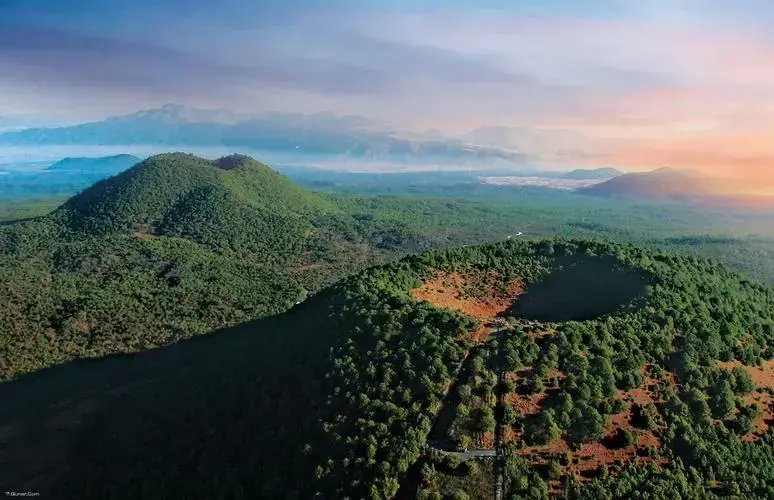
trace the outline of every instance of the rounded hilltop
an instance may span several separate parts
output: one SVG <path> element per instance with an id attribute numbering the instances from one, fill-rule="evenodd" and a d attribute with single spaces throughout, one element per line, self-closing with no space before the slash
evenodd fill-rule
<path id="1" fill-rule="evenodd" d="M 168 153 L 150 157 L 126 171 L 97 183 L 71 199 L 63 205 L 58 214 L 71 229 L 96 235 L 128 230 L 156 234 L 165 234 L 164 220 L 169 212 L 180 212 L 178 204 L 203 191 L 218 191 L 228 199 L 228 203 L 249 211 L 258 211 L 256 217 L 266 217 L 266 211 L 281 216 L 308 214 L 317 211 L 335 211 L 333 205 L 321 196 L 306 190 L 267 166 L 247 156 L 233 155 L 211 161 L 187 153 Z"/>
<path id="2" fill-rule="evenodd" d="M 224 170 L 231 170 L 239 168 L 245 168 L 251 165 L 258 168 L 266 166 L 248 156 L 239 154 L 233 154 L 218 159 L 214 161 L 215 166 Z"/>
<path id="3" fill-rule="evenodd" d="M 50 490 L 95 499 L 107 490 L 127 499 L 152 490 L 155 494 L 210 498 L 227 489 L 240 497 L 338 498 L 439 497 L 489 498 L 500 484 L 505 497 L 656 498 L 734 496 L 765 498 L 774 494 L 774 416 L 772 342 L 774 331 L 774 292 L 714 263 L 689 256 L 662 253 L 642 247 L 583 240 L 509 241 L 498 244 L 448 249 L 416 255 L 351 276 L 286 313 L 136 357 L 103 360 L 0 386 L 0 396 L 8 403 L 0 413 L 0 424 L 19 422 L 10 416 L 37 392 L 36 430 L 58 421 L 57 443 L 71 443 L 59 458 L 47 449 L 52 444 L 34 431 L 14 431 L 4 445 L 8 454 L 24 456 L 8 471 L 18 478 L 41 477 L 40 470 L 57 470 L 48 477 Z M 112 389 L 104 396 L 90 396 L 88 381 L 98 378 Z M 89 474 L 100 463 L 100 475 Z"/>

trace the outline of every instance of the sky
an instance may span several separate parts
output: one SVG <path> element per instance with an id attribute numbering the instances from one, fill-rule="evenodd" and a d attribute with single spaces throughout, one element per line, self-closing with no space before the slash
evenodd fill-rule
<path id="1" fill-rule="evenodd" d="M 475 1 L 345 0 L 132 0 L 0 0 L 0 96 L 0 117 L 36 117 L 66 123 L 98 119 L 170 103 L 247 112 L 282 111 L 309 113 L 329 110 L 341 114 L 358 114 L 413 131 L 433 129 L 458 135 L 483 126 L 509 127 L 508 144 L 544 158 L 547 163 L 571 166 L 611 166 L 633 170 L 671 166 L 728 177 L 732 189 L 774 191 L 774 7 L 769 0 L 479 0 Z"/>

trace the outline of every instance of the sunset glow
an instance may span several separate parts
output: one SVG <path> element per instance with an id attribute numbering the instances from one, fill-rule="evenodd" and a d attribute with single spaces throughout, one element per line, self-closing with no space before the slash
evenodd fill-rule
<path id="1" fill-rule="evenodd" d="M 134 2 L 131 7 L 118 9 L 113 3 L 83 2 L 58 3 L 14 0 L 4 3 L 0 32 L 0 93 L 15 97 L 0 102 L 0 115 L 35 115 L 66 123 L 97 119 L 171 102 L 202 107 L 222 107 L 246 112 L 283 111 L 309 113 L 328 110 L 341 114 L 358 114 L 416 132 L 431 129 L 459 135 L 486 125 L 513 128 L 505 147 L 522 151 L 549 168 L 614 165 L 624 170 L 643 170 L 667 166 L 693 170 L 725 179 L 720 186 L 730 192 L 774 194 L 774 40 L 769 29 L 774 18 L 770 3 L 753 0 L 735 2 L 686 0 L 641 2 L 623 0 L 551 2 L 550 8 L 534 2 L 367 2 L 334 1 L 256 2 L 229 0 L 213 14 L 209 2 L 172 0 Z M 541 141 L 530 140 L 538 130 Z"/>

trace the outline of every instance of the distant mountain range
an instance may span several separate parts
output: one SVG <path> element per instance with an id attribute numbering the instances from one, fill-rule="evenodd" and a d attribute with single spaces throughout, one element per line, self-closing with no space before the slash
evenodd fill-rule
<path id="1" fill-rule="evenodd" d="M 35 126 L 39 126 L 43 123 L 41 120 L 33 118 L 24 118 L 5 116 L 0 116 L 0 132 L 15 131 Z"/>
<path id="2" fill-rule="evenodd" d="M 3 176 L 0 185 L 0 200 L 8 200 L 70 196 L 100 180 L 120 173 L 139 163 L 141 159 L 132 155 L 123 154 L 113 156 L 99 157 L 77 157 L 65 158 L 44 168 L 9 172 Z"/>
<path id="3" fill-rule="evenodd" d="M 561 175 L 562 178 L 569 179 L 584 180 L 611 179 L 623 175 L 623 172 L 616 169 L 608 167 L 609 168 L 587 169 L 576 169 L 565 173 Z"/>
<path id="4" fill-rule="evenodd" d="M 495 126 L 488 125 L 478 128 L 459 136 L 460 140 L 472 142 L 477 144 L 523 151 L 532 151 L 548 149 L 554 150 L 574 147 L 587 140 L 585 136 L 574 131 L 557 129 L 544 129 L 528 127 L 517 127 Z"/>
<path id="5" fill-rule="evenodd" d="M 306 115 L 271 113 L 252 116 L 217 110 L 202 110 L 167 104 L 163 107 L 110 118 L 102 121 L 55 128 L 34 128 L 0 134 L 0 144 L 23 146 L 48 145 L 135 145 L 222 146 L 249 148 L 268 151 L 290 151 L 315 155 L 369 160 L 409 162 L 435 162 L 471 164 L 526 166 L 527 155 L 487 146 L 480 146 L 455 139 L 430 139 L 391 130 L 387 127 L 359 116 L 339 116 L 329 113 Z"/>
<path id="6" fill-rule="evenodd" d="M 127 154 L 120 154 L 111 156 L 94 158 L 76 157 L 65 158 L 47 167 L 45 171 L 54 172 L 65 172 L 77 174 L 87 174 L 114 175 L 123 171 L 140 162 L 142 160 L 135 156 Z"/>

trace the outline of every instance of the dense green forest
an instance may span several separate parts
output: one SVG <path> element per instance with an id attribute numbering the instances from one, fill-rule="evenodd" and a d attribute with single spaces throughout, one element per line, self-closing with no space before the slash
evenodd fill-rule
<path id="1" fill-rule="evenodd" d="M 627 244 L 559 239 L 534 242 L 516 241 L 427 252 L 360 272 L 321 292 L 288 312 L 152 351 L 56 367 L 0 384 L 4 455 L 0 486 L 13 483 L 59 497 L 122 498 L 183 496 L 187 498 L 311 498 L 389 498 L 402 489 L 428 499 L 449 493 L 456 498 L 472 497 L 496 482 L 488 465 L 430 459 L 426 454 L 427 437 L 454 381 L 490 384 L 485 373 L 504 373 L 505 383 L 495 385 L 509 411 L 484 396 L 484 386 L 457 387 L 470 411 L 495 416 L 502 433 L 504 493 L 507 498 L 545 498 L 550 495 L 578 498 L 698 498 L 733 495 L 769 499 L 774 492 L 774 436 L 767 429 L 773 411 L 769 385 L 749 374 L 768 369 L 774 324 L 774 291 L 716 264 L 694 257 Z M 553 317 L 531 318 L 545 307 L 511 308 L 501 314 L 503 322 L 481 352 L 470 333 L 484 326 L 474 317 L 414 299 L 413 292 L 438 271 L 454 273 L 474 269 L 487 277 L 480 286 L 491 287 L 519 280 L 528 294 L 557 275 L 570 269 L 578 279 L 639 280 L 639 290 L 622 303 L 606 300 L 604 310 L 571 287 L 532 300 L 567 302 L 568 293 L 592 312 L 579 321 Z M 409 471 L 422 468 L 414 488 Z"/>
<path id="2" fill-rule="evenodd" d="M 0 440 L 0 487 L 84 498 L 163 496 L 265 498 L 384 498 L 402 496 L 476 498 L 500 483 L 507 498 L 559 496 L 578 498 L 772 497 L 773 487 L 774 362 L 769 347 L 774 326 L 774 294 L 754 279 L 774 282 L 771 240 L 741 235 L 746 227 L 731 213 L 722 222 L 742 225 L 739 234 L 728 233 L 710 215 L 667 207 L 626 206 L 605 202 L 577 207 L 564 194 L 550 201 L 540 192 L 517 191 L 517 200 L 505 196 L 448 198 L 437 193 L 378 195 L 309 191 L 253 159 L 237 155 L 212 161 L 178 153 L 155 156 L 116 176 L 99 182 L 42 217 L 24 203 L 7 207 L 4 217 L 24 219 L 0 226 L 0 374 Z M 448 304 L 527 289 L 492 318 L 415 299 L 414 291 L 436 274 L 483 277 L 459 289 Z M 497 463 L 463 461 L 454 453 L 469 448 L 499 449 Z M 448 448 L 447 455 L 428 455 L 426 445 Z"/>
<path id="3" fill-rule="evenodd" d="M 641 202 L 595 198 L 552 189 L 489 186 L 472 182 L 469 175 L 443 172 L 431 176 L 425 173 L 387 174 L 321 173 L 336 177 L 336 182 L 320 184 L 314 181 L 317 171 L 283 166 L 280 171 L 286 172 L 296 183 L 314 190 L 317 198 L 339 207 L 344 214 L 334 216 L 328 211 L 316 221 L 327 227 L 334 225 L 352 238 L 364 231 L 367 242 L 405 252 L 462 244 L 471 244 L 498 241 L 521 231 L 524 238 L 555 237 L 609 238 L 618 241 L 630 241 L 691 252 L 715 259 L 766 283 L 774 283 L 774 243 L 769 214 L 715 209 L 675 203 L 645 204 Z M 0 223 L 48 214 L 66 200 L 60 197 L 7 199 L 0 208 Z M 231 186 L 239 186 L 237 176 Z"/>
<path id="4" fill-rule="evenodd" d="M 390 222 L 367 224 L 345 213 L 328 198 L 309 192 L 251 158 L 235 156 L 212 162 L 189 155 L 175 154 L 154 157 L 119 175 L 100 182 L 71 199 L 49 215 L 0 227 L 0 301 L 4 306 L 0 313 L 0 378 L 79 358 L 146 349 L 260 317 L 279 313 L 351 271 L 388 259 L 397 247 L 410 249 L 402 225 Z"/>
<path id="5" fill-rule="evenodd" d="M 531 320 L 536 310 L 544 323 L 517 324 L 507 328 L 510 333 L 489 343 L 466 380 L 488 381 L 496 371 L 503 371 L 505 404 L 498 415 L 503 429 L 506 497 L 513 498 L 544 498 L 550 495 L 577 498 L 703 498 L 707 496 L 741 495 L 747 498 L 769 498 L 774 492 L 772 441 L 772 380 L 761 376 L 757 386 L 749 372 L 768 373 L 774 320 L 774 292 L 705 261 L 671 254 L 655 254 L 636 247 L 571 241 L 542 244 L 541 255 L 575 255 L 579 263 L 592 259 L 600 264 L 614 257 L 630 269 L 651 276 L 643 285 L 644 295 L 629 307 L 578 322 L 562 317 L 569 301 L 592 310 L 591 297 L 573 292 L 570 282 L 563 293 L 533 297 L 556 307 L 553 317 L 545 317 L 545 307 L 512 309 L 522 320 Z M 477 385 L 467 383 L 460 389 L 468 396 L 459 402 L 458 416 L 472 414 L 468 400 L 476 398 Z M 427 498 L 439 492 L 432 471 L 424 468 L 422 492 Z M 549 282 L 567 266 L 554 264 L 548 276 L 537 281 L 533 288 Z M 587 272 L 613 288 L 616 282 L 591 266 Z M 485 265 L 502 270 L 504 263 L 491 258 Z M 477 405 L 495 406 L 479 397 Z"/>
<path id="6" fill-rule="evenodd" d="M 561 196 L 555 205 L 529 197 L 525 200 L 448 199 L 435 196 L 360 196 L 308 191 L 257 161 L 238 155 L 212 161 L 178 153 L 153 157 L 116 176 L 98 182 L 47 215 L 0 226 L 0 303 L 0 378 L 5 378 L 77 358 L 142 350 L 280 312 L 352 272 L 417 251 L 500 240 L 525 229 L 529 238 L 559 234 L 630 239 L 703 252 L 762 279 L 774 278 L 768 241 L 713 237 L 691 238 L 683 236 L 685 220 L 675 219 L 674 212 L 645 209 L 616 212 L 611 205 L 586 214 L 601 222 L 595 224 L 567 222 L 569 207 Z"/>

